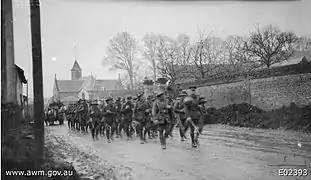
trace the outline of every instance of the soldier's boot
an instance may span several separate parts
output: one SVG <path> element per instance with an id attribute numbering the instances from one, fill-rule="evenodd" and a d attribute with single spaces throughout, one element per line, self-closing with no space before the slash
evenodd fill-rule
<path id="1" fill-rule="evenodd" d="M 111 133 L 108 127 L 107 127 L 106 131 L 106 135 L 108 143 L 111 143 L 111 139 L 110 138 L 111 134 L 109 133 Z"/>
<path id="2" fill-rule="evenodd" d="M 97 141 L 98 139 L 99 131 L 98 127 L 96 127 L 95 132 L 95 137 Z"/>
<path id="3" fill-rule="evenodd" d="M 171 124 L 170 131 L 169 132 L 169 136 L 172 137 L 173 137 L 174 124 Z"/>
<path id="4" fill-rule="evenodd" d="M 166 149 L 166 138 L 164 136 L 162 139 L 161 147 L 162 149 Z"/>
<path id="5" fill-rule="evenodd" d="M 149 128 L 146 133 L 148 133 L 145 135 L 148 135 L 148 139 L 152 139 L 152 137 L 151 130 Z"/>
<path id="6" fill-rule="evenodd" d="M 95 130 L 93 128 L 91 131 L 93 141 L 95 141 Z"/>
<path id="7" fill-rule="evenodd" d="M 139 127 L 139 132 L 140 142 L 141 140 L 140 144 L 144 144 L 145 143 L 144 140 L 144 128 L 143 127 Z"/>
<path id="8" fill-rule="evenodd" d="M 180 137 L 182 142 L 185 141 L 185 137 L 184 133 L 183 128 L 182 126 L 179 127 L 179 131 Z"/>
<path id="9" fill-rule="evenodd" d="M 191 136 L 192 147 L 194 148 L 198 147 L 197 146 L 194 136 L 194 132 L 191 132 L 190 136 Z"/>

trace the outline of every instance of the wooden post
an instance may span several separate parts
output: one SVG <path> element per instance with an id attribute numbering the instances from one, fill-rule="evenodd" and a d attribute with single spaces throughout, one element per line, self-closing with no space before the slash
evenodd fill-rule
<path id="1" fill-rule="evenodd" d="M 28 120 L 30 121 L 31 117 L 30 119 L 29 107 L 29 96 L 28 91 L 29 85 L 28 87 L 29 83 L 28 81 L 29 81 L 27 78 L 27 82 L 26 87 L 27 85 L 26 89 L 27 87 L 26 91 L 26 95 L 27 99 L 26 104 L 27 102 L 26 107 L 26 112 L 27 118 L 29 118 Z"/>
<path id="2" fill-rule="evenodd" d="M 43 163 L 44 155 L 44 113 L 43 90 L 43 86 L 42 63 L 42 59 L 41 40 L 41 36 L 40 13 L 40 4 L 39 0 L 30 0 L 31 27 L 32 50 L 33 78 L 34 100 L 34 109 L 35 129 L 36 149 L 36 153 L 37 157 L 36 166 L 39 167 Z"/>
<path id="3" fill-rule="evenodd" d="M 251 104 L 251 97 L 252 99 L 251 92 L 251 85 L 249 73 L 247 74 L 248 88 L 248 92 L 249 98 L 248 96 L 249 102 L 250 106 Z"/>

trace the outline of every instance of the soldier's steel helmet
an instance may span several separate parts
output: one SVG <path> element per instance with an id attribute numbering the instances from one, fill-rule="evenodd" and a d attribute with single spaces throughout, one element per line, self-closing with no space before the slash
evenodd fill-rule
<path id="1" fill-rule="evenodd" d="M 197 86 L 190 86 L 189 89 L 192 90 L 196 90 L 197 88 Z"/>
<path id="2" fill-rule="evenodd" d="M 137 99 L 143 96 L 144 94 L 145 93 L 141 93 L 137 94 Z"/>
<path id="3" fill-rule="evenodd" d="M 181 97 L 188 96 L 188 93 L 186 91 L 182 91 L 179 95 Z"/>
<path id="4" fill-rule="evenodd" d="M 113 101 L 113 98 L 112 97 L 108 97 L 106 100 L 106 102 L 111 101 Z"/>
<path id="5" fill-rule="evenodd" d="M 94 106 L 99 104 L 96 102 L 98 101 L 95 101 L 91 102 L 91 105 L 95 105 Z"/>
<path id="6" fill-rule="evenodd" d="M 189 96 L 185 97 L 186 98 L 182 101 L 186 104 L 192 103 L 194 99 L 192 97 Z"/>
<path id="7" fill-rule="evenodd" d="M 202 103 L 203 103 L 207 102 L 205 98 L 206 97 L 200 97 L 199 100 L 200 105 Z"/>
<path id="8" fill-rule="evenodd" d="M 160 97 L 160 96 L 164 95 L 164 92 L 157 92 L 156 95 L 156 97 Z"/>

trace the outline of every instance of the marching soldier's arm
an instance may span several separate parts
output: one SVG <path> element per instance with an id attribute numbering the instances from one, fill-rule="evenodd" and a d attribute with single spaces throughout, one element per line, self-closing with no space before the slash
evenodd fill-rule
<path id="1" fill-rule="evenodd" d="M 121 106 L 121 113 L 125 113 L 124 112 L 126 106 L 127 105 L 123 104 Z"/>
<path id="2" fill-rule="evenodd" d="M 137 108 L 137 103 L 135 103 L 134 106 L 133 111 L 133 115 L 131 116 L 135 117 L 136 112 Z"/>
<path id="3" fill-rule="evenodd" d="M 152 116 L 155 117 L 156 117 L 158 109 L 157 104 L 156 102 L 153 103 L 152 112 Z"/>
<path id="4" fill-rule="evenodd" d="M 103 109 L 102 114 L 105 115 L 109 114 L 108 113 L 107 111 L 109 109 L 106 107 L 104 108 Z"/>
<path id="5" fill-rule="evenodd" d="M 174 105 L 173 110 L 175 113 L 179 113 L 180 112 L 178 108 L 179 104 L 179 102 L 176 102 Z"/>

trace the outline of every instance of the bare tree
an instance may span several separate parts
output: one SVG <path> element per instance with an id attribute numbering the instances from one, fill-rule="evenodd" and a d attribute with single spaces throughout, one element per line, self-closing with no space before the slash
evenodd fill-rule
<path id="1" fill-rule="evenodd" d="M 159 40 L 157 36 L 151 34 L 147 34 L 143 37 L 144 47 L 143 55 L 151 64 L 151 68 L 153 72 L 153 80 L 155 81 L 157 78 L 157 45 Z"/>
<path id="2" fill-rule="evenodd" d="M 159 44 L 157 50 L 157 55 L 158 63 L 157 67 L 161 76 L 170 80 L 170 82 L 174 84 L 177 78 L 178 74 L 178 48 L 176 42 L 172 39 L 168 37 L 164 36 L 160 36 L 159 39 Z"/>
<path id="3" fill-rule="evenodd" d="M 223 40 L 222 51 L 220 58 L 221 64 L 220 73 L 223 81 L 230 81 L 232 80 L 243 73 L 245 69 L 244 69 L 246 64 L 247 64 L 250 59 L 249 54 L 245 49 L 245 45 L 246 41 L 243 37 L 239 36 L 229 36 L 229 38 L 228 36 L 224 42 Z"/>
<path id="4" fill-rule="evenodd" d="M 195 68 L 196 69 L 195 74 L 196 79 L 199 80 L 204 79 L 216 73 L 219 67 L 222 51 L 222 40 L 219 38 L 209 35 L 207 36 L 201 36 L 200 40 L 194 45 L 193 46 L 193 50 L 192 61 L 191 61 Z"/>
<path id="5" fill-rule="evenodd" d="M 262 65 L 266 65 L 268 68 L 272 65 L 281 61 L 286 60 L 293 54 L 294 50 L 295 43 L 298 41 L 294 33 L 288 32 L 284 32 L 280 31 L 277 27 L 272 25 L 268 25 L 268 26 L 262 29 L 258 26 L 256 30 L 250 33 L 250 43 L 246 45 L 248 45 L 247 50 L 254 54 L 261 63 Z"/>
<path id="6" fill-rule="evenodd" d="M 311 38 L 307 36 L 302 36 L 298 38 L 298 42 L 295 47 L 296 50 L 305 51 L 310 51 L 311 49 Z"/>
<path id="7" fill-rule="evenodd" d="M 125 70 L 127 73 L 130 81 L 131 89 L 135 88 L 134 87 L 134 75 L 136 68 L 136 67 L 139 63 L 137 61 L 136 57 L 138 50 L 138 41 L 132 36 L 126 32 L 121 32 L 123 33 L 119 33 L 109 41 L 109 44 L 107 48 L 108 50 L 109 55 L 103 59 L 103 64 L 109 63 L 113 67 L 109 70 L 118 70 L 116 69 Z"/>

